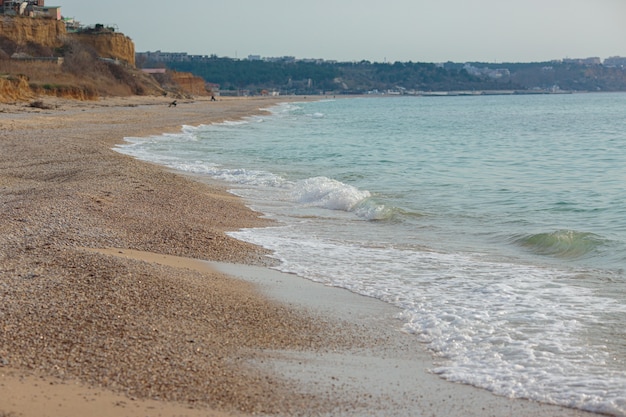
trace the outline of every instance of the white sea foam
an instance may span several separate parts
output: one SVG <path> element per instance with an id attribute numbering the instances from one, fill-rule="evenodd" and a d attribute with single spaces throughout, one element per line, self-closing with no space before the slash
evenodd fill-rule
<path id="1" fill-rule="evenodd" d="M 326 177 L 313 177 L 295 183 L 292 189 L 291 194 L 293 201 L 299 204 L 308 205 L 334 210 L 353 211 L 356 206 L 364 200 L 370 197 L 369 192 Z"/>
<path id="2" fill-rule="evenodd" d="M 384 206 L 366 202 L 371 196 L 369 191 L 360 189 L 342 182 L 325 177 L 315 177 L 297 181 L 288 181 L 281 177 L 272 173 L 264 171 L 239 168 L 226 168 L 218 164 L 201 160 L 191 161 L 185 157 L 179 157 L 174 153 L 160 152 L 158 144 L 168 148 L 171 135 L 163 135 L 146 138 L 126 138 L 127 144 L 116 147 L 119 152 L 145 160 L 158 163 L 180 171 L 206 175 L 216 179 L 237 185 L 245 185 L 275 188 L 276 198 L 303 206 L 317 207 L 323 209 L 353 212 L 359 217 L 370 220 L 381 219 L 388 215 Z M 197 130 L 189 128 L 184 133 L 173 137 L 178 141 L 197 140 L 195 135 Z M 240 195 L 246 195 L 245 191 L 233 191 Z M 151 144 L 157 146 L 145 146 Z M 271 190 L 264 190 L 271 193 Z"/>
<path id="3" fill-rule="evenodd" d="M 290 114 L 297 111 L 301 110 L 303 108 L 297 103 L 289 102 L 285 102 L 268 108 L 261 108 L 262 111 L 266 111 L 274 115 L 281 115 Z"/>
<path id="4" fill-rule="evenodd" d="M 239 126 L 244 125 L 250 123 L 250 119 L 245 118 L 243 119 L 234 121 L 228 120 L 224 121 L 220 123 L 216 123 L 215 126 Z"/>
<path id="5" fill-rule="evenodd" d="M 194 134 L 204 126 L 206 125 L 193 126 L 189 125 L 183 125 L 181 129 L 183 135 Z M 179 134 L 176 134 L 174 135 L 179 136 Z"/>
<path id="6" fill-rule="evenodd" d="M 605 365 L 610 359 L 606 346 L 596 345 L 591 350 L 585 334 L 589 326 L 602 324 L 593 321 L 582 323 L 579 318 L 585 311 L 592 317 L 610 304 L 612 310 L 619 309 L 626 314 L 626 307 L 615 305 L 615 301 L 597 296 L 592 291 L 573 284 L 574 276 L 560 271 L 515 264 L 490 262 L 472 256 L 398 249 L 392 247 L 374 248 L 307 235 L 298 231 L 298 225 L 233 232 L 231 236 L 270 248 L 281 263 L 277 269 L 383 300 L 402 308 L 399 318 L 405 322 L 405 329 L 425 341 L 439 359 L 433 371 L 450 380 L 486 388 L 500 395 L 532 399 L 590 410 L 621 414 L 626 412 L 622 387 L 626 386 L 626 374 L 606 371 Z M 581 383 L 589 386 L 585 394 L 576 389 Z M 604 400 L 607 396 L 613 399 L 610 404 Z"/>

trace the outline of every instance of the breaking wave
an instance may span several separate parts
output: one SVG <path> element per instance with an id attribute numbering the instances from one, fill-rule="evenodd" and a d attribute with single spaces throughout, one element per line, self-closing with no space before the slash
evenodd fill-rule
<path id="1" fill-rule="evenodd" d="M 585 232 L 581 232 L 570 230 L 559 230 L 554 232 L 533 234 L 517 236 L 512 239 L 514 244 L 516 244 L 535 254 L 555 257 L 567 259 L 574 259 L 583 257 L 595 251 L 605 244 L 605 240 L 596 234 Z"/>
<path id="2" fill-rule="evenodd" d="M 391 216 L 392 210 L 381 204 L 374 202 L 370 192 L 330 178 L 319 176 L 321 177 L 314 177 L 295 182 L 291 190 L 291 198 L 294 203 L 309 206 L 322 208 L 330 210 L 336 210 L 352 212 L 359 217 L 369 220 L 380 220 L 385 219 Z"/>

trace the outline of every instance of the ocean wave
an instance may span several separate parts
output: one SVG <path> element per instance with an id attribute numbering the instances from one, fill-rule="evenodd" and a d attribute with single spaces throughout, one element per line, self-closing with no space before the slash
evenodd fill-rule
<path id="1" fill-rule="evenodd" d="M 353 211 L 359 217 L 368 220 L 377 221 L 396 220 L 398 212 L 396 208 L 381 204 L 371 199 L 366 199 L 358 204 Z"/>
<path id="2" fill-rule="evenodd" d="M 574 259 L 583 257 L 595 251 L 607 242 L 596 234 L 585 232 L 581 232 L 570 230 L 558 230 L 554 232 L 531 234 L 520 236 L 515 236 L 512 240 L 513 243 L 522 247 L 533 253 L 540 255 L 551 256 L 567 259 Z"/>
<path id="3" fill-rule="evenodd" d="M 288 114 L 295 111 L 302 110 L 302 107 L 294 103 L 284 102 L 268 108 L 261 108 L 260 110 L 269 112 L 274 115 Z"/>
<path id="4" fill-rule="evenodd" d="M 315 177 L 302 180 L 295 183 L 291 193 L 293 201 L 300 204 L 333 210 L 354 211 L 358 204 L 371 196 L 370 192 L 366 190 L 361 190 L 355 187 L 327 177 Z"/>
<path id="5" fill-rule="evenodd" d="M 184 162 L 174 161 L 169 163 L 164 163 L 164 165 L 177 170 L 190 173 L 206 175 L 218 180 L 234 184 L 255 186 L 280 188 L 284 183 L 284 178 L 266 171 L 237 168 L 225 168 L 219 165 L 203 161 L 189 162 Z"/>
<path id="6" fill-rule="evenodd" d="M 360 189 L 351 185 L 329 178 L 321 176 L 309 178 L 295 182 L 291 186 L 290 194 L 292 202 L 305 206 L 312 207 L 317 207 L 330 210 L 338 210 L 352 213 L 358 217 L 365 220 L 373 221 L 394 220 L 398 215 L 398 209 L 382 203 L 374 199 L 369 191 Z"/>
<path id="7" fill-rule="evenodd" d="M 226 120 L 219 123 L 215 123 L 211 126 L 238 126 L 245 125 L 250 123 L 250 119 L 241 119 L 239 120 Z"/>
<path id="8" fill-rule="evenodd" d="M 149 156 L 150 152 L 146 151 L 146 148 L 151 146 L 153 147 L 157 145 L 166 146 L 171 143 L 197 142 L 198 138 L 197 133 L 200 128 L 186 125 L 183 125 L 180 132 L 174 133 L 165 133 L 157 135 L 152 135 L 144 137 L 124 137 L 124 143 L 116 145 L 113 149 L 118 152 L 141 158 L 144 154 Z M 139 149 L 140 154 L 136 155 L 131 152 L 133 148 Z"/>
<path id="9" fill-rule="evenodd" d="M 193 126 L 189 125 L 182 125 L 181 132 L 184 134 L 194 134 L 203 127 L 206 125 Z M 174 135 L 178 135 L 180 134 L 176 134 Z"/>

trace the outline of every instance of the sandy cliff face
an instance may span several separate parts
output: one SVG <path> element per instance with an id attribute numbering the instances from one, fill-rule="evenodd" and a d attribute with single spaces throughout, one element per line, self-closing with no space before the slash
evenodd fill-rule
<path id="1" fill-rule="evenodd" d="M 69 38 L 91 46 L 95 49 L 99 56 L 106 58 L 117 59 L 124 61 L 133 66 L 135 65 L 135 46 L 131 39 L 121 33 L 82 33 L 78 34 L 69 34 Z"/>
<path id="2" fill-rule="evenodd" d="M 65 24 L 61 21 L 47 19 L 17 18 L 4 18 L 0 19 L 0 34 L 18 44 L 23 45 L 30 42 L 48 47 L 58 47 L 62 45 L 66 35 L 66 31 Z"/>
<path id="3" fill-rule="evenodd" d="M 175 71 L 170 74 L 173 82 L 179 86 L 184 92 L 188 94 L 204 96 L 209 95 L 209 93 L 206 88 L 206 83 L 203 78 L 192 75 L 194 74 L 183 72 L 175 72 Z"/>
<path id="4" fill-rule="evenodd" d="M 0 77 L 0 103 L 6 102 L 19 101 L 30 99 L 35 96 L 34 95 L 28 84 L 26 77 L 20 76 L 16 77 Z"/>
<path id="5" fill-rule="evenodd" d="M 99 97 L 97 91 L 78 86 L 58 86 L 45 88 L 40 86 L 34 86 L 30 85 L 26 76 L 6 76 L 0 78 L 0 103 L 7 103 L 32 100 L 32 99 L 43 96 L 53 96 L 84 101 L 87 100 L 95 100 Z"/>
<path id="6" fill-rule="evenodd" d="M 135 65 L 135 47 L 131 39 L 121 33 L 108 32 L 82 33 L 67 33 L 64 22 L 48 19 L 36 19 L 25 17 L 18 17 L 10 18 L 0 18 L 0 35 L 20 45 L 31 43 L 53 48 L 62 46 L 68 40 L 75 40 L 93 47 L 100 57 L 122 60 L 133 66 Z"/>

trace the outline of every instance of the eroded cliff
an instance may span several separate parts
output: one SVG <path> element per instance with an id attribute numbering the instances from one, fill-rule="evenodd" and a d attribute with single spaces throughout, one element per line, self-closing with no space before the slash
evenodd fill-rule
<path id="1" fill-rule="evenodd" d="M 60 47 L 63 43 L 67 34 L 65 24 L 61 21 L 49 19 L 36 19 L 25 17 L 6 17 L 0 18 L 0 35 L 9 40 L 19 45 L 24 45 L 31 43 L 51 48 Z"/>
<path id="2" fill-rule="evenodd" d="M 0 102 L 24 101 L 43 96 L 56 96 L 81 100 L 92 100 L 102 96 L 116 96 L 162 94 L 171 93 L 176 96 L 207 95 L 204 79 L 187 73 L 175 73 L 163 80 L 159 80 L 135 68 L 135 47 L 131 38 L 100 25 L 76 33 L 67 33 L 64 23 L 56 20 L 5 16 L 0 19 Z"/>
<path id="3" fill-rule="evenodd" d="M 7 102 L 28 100 L 34 97 L 34 93 L 30 87 L 27 78 L 24 76 L 2 76 L 0 79 L 0 103 Z"/>
<path id="4" fill-rule="evenodd" d="M 75 33 L 69 34 L 69 38 L 90 46 L 94 48 L 100 57 L 112 59 L 119 59 L 133 66 L 135 65 L 135 46 L 131 39 L 121 33 L 108 32 L 102 33 Z"/>
<path id="5" fill-rule="evenodd" d="M 205 80 L 200 77 L 194 75 L 190 73 L 172 71 L 170 74 L 172 80 L 184 93 L 194 95 L 205 96 L 211 94 L 206 88 L 206 84 Z"/>
<path id="6" fill-rule="evenodd" d="M 0 36 L 20 47 L 26 45 L 33 44 L 44 47 L 53 48 L 59 48 L 69 41 L 74 40 L 92 47 L 100 57 L 121 60 L 133 66 L 135 65 L 135 47 L 131 39 L 123 34 L 109 31 L 89 31 L 77 33 L 67 33 L 64 22 L 50 19 L 41 19 L 25 17 L 5 17 L 0 20 Z M 3 51 L 9 55 L 16 51 Z"/>

